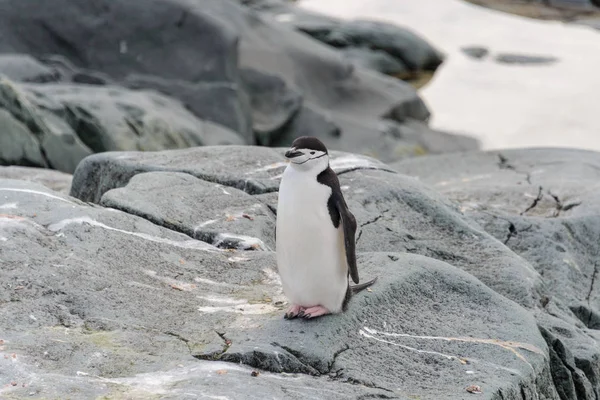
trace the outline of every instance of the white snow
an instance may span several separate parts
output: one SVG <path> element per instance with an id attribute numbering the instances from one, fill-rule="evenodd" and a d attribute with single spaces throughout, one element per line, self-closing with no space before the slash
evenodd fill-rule
<path id="1" fill-rule="evenodd" d="M 541 146 L 581 148 L 600 150 L 600 107 L 597 100 L 600 95 L 600 33 L 589 27 L 553 21 L 534 20 L 488 9 L 457 0 L 371 0 L 300 0 L 299 7 L 345 19 L 371 19 L 394 23 L 416 32 L 446 54 L 446 59 L 429 83 L 419 91 L 432 112 L 431 127 L 471 135 L 480 139 L 484 149 L 490 149 Z M 499 52 L 554 57 L 559 60 L 551 64 L 518 65 L 497 63 L 494 58 Z M 483 60 L 470 59 L 459 49 L 464 46 L 484 46 L 491 53 Z"/>
<path id="2" fill-rule="evenodd" d="M 3 210 L 10 209 L 17 209 L 18 207 L 18 203 L 14 202 L 15 203 L 8 203 L 0 205 L 0 209 L 5 209 Z"/>

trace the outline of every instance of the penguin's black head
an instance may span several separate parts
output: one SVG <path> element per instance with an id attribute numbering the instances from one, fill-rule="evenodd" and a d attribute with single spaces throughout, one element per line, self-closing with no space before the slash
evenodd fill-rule
<path id="1" fill-rule="evenodd" d="M 321 141 L 315 137 L 303 136 L 294 140 L 290 149 L 285 153 L 285 157 L 294 165 L 302 169 L 311 169 L 315 168 L 323 170 L 329 165 L 329 158 L 327 149 Z"/>

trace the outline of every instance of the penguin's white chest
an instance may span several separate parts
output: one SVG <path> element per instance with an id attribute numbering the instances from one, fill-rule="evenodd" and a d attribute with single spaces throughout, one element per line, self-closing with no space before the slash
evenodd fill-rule
<path id="1" fill-rule="evenodd" d="M 316 177 L 307 173 L 303 174 L 288 167 L 284 173 L 280 187 L 277 214 L 276 248 L 278 268 L 285 294 L 291 303 L 307 307 L 322 305 L 333 313 L 341 311 L 342 304 L 348 285 L 348 272 L 341 224 L 335 229 L 328 210 L 327 203 L 331 194 L 331 188 L 317 182 Z"/>

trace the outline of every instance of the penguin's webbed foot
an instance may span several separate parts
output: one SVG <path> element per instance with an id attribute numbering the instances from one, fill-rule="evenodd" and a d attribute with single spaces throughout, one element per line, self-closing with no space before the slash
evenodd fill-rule
<path id="1" fill-rule="evenodd" d="M 284 319 L 293 319 L 299 316 L 300 316 L 301 312 L 303 315 L 304 308 L 298 305 L 293 304 L 288 310 L 284 316 Z"/>
<path id="2" fill-rule="evenodd" d="M 306 319 L 310 319 L 321 316 L 332 313 L 328 310 L 328 309 L 322 306 L 313 306 L 315 307 L 310 307 L 303 310 L 303 312 L 301 316 L 302 317 Z"/>

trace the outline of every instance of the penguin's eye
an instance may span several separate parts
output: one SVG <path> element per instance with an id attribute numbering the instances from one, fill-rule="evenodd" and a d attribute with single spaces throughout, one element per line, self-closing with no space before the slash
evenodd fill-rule
<path id="1" fill-rule="evenodd" d="M 310 154 L 313 155 L 315 154 L 315 151 L 311 151 Z"/>

